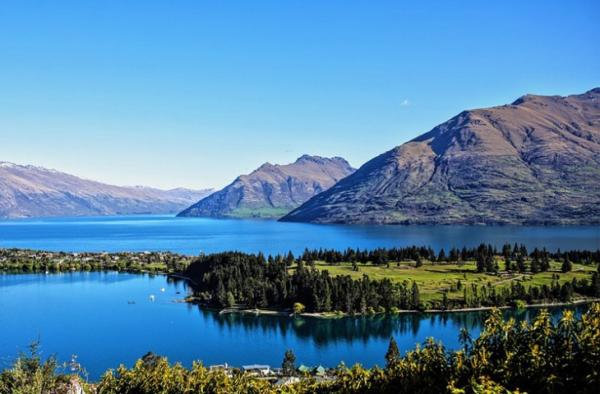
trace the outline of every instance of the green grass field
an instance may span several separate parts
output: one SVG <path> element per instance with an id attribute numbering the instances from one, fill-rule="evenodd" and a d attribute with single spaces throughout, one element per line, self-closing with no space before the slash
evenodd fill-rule
<path id="1" fill-rule="evenodd" d="M 462 299 L 464 290 L 457 290 L 451 291 L 458 281 L 470 288 L 473 283 L 479 286 L 490 284 L 499 288 L 510 286 L 512 281 L 520 281 L 525 287 L 547 285 L 551 284 L 553 275 L 558 274 L 560 284 L 570 281 L 574 278 L 581 279 L 585 278 L 589 280 L 592 273 L 596 267 L 577 264 L 573 264 L 573 271 L 566 273 L 561 273 L 561 262 L 551 262 L 551 271 L 534 274 L 528 273 L 509 273 L 501 271 L 497 274 L 477 273 L 474 260 L 463 264 L 433 264 L 425 261 L 422 267 L 416 268 L 414 262 L 391 262 L 387 268 L 385 265 L 377 266 L 369 263 L 364 265 L 358 262 L 359 271 L 354 271 L 351 263 L 342 263 L 338 265 L 332 265 L 321 262 L 316 262 L 314 267 L 320 270 L 327 270 L 332 275 L 349 275 L 356 280 L 366 274 L 372 279 L 381 279 L 388 278 L 393 281 L 415 281 L 419 286 L 422 301 L 442 300 L 443 291 L 447 291 L 448 299 Z M 502 271 L 504 263 L 499 260 L 499 265 Z"/>
<path id="2" fill-rule="evenodd" d="M 292 210 L 292 208 L 268 208 L 264 208 L 256 209 L 243 208 L 239 208 L 233 211 L 226 216 L 233 218 L 246 219 L 251 218 L 262 219 L 266 219 L 279 218 L 284 216 Z"/>

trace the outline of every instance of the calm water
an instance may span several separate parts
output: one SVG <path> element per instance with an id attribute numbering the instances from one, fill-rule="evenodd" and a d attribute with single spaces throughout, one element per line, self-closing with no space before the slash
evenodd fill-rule
<path id="1" fill-rule="evenodd" d="M 18 352 L 26 349 L 31 341 L 40 339 L 44 355 L 56 354 L 61 361 L 67 361 L 76 353 L 94 380 L 107 368 L 115 368 L 120 362 L 129 365 L 150 350 L 189 366 L 193 360 L 202 360 L 207 364 L 227 362 L 237 366 L 252 363 L 264 363 L 278 367 L 286 349 L 294 349 L 299 364 L 335 366 L 342 360 L 348 364 L 359 362 L 366 366 L 383 365 L 389 337 L 394 335 L 403 351 L 432 336 L 451 348 L 459 348 L 457 334 L 460 327 L 466 327 L 477 336 L 484 313 L 460 313 L 441 315 L 406 315 L 394 317 L 323 319 L 230 315 L 221 315 L 178 302 L 187 293 L 184 283 L 175 283 L 162 276 L 109 273 L 69 273 L 46 275 L 0 275 L 0 369 L 8 366 Z M 518 318 L 530 318 L 534 311 L 519 313 Z M 153 303 L 149 298 L 150 294 L 156 295 Z"/>
<path id="2" fill-rule="evenodd" d="M 230 250 L 271 253 L 301 252 L 305 248 L 330 248 L 343 249 L 349 247 L 371 248 L 387 246 L 420 245 L 430 246 L 435 249 L 478 245 L 481 241 L 499 246 L 506 242 L 524 243 L 529 247 L 547 247 L 551 249 L 600 249 L 600 226 L 569 226 L 537 227 L 505 226 L 486 227 L 458 226 L 362 226 L 320 225 L 249 220 L 222 220 L 198 218 L 178 218 L 171 216 L 118 216 L 112 217 L 63 218 L 0 221 L 0 247 L 13 247 L 71 251 L 127 251 L 166 250 L 189 254 Z"/>

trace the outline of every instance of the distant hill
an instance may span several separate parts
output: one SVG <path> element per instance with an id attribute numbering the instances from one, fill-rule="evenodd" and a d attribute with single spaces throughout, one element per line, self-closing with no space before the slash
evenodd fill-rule
<path id="1" fill-rule="evenodd" d="M 192 190 L 180 188 L 169 190 L 163 190 L 146 187 L 124 187 L 109 185 L 81 178 L 54 170 L 34 166 L 0 162 L 0 218 L 42 217 L 51 216 L 74 216 L 153 213 L 175 213 L 202 197 L 210 194 L 211 190 Z"/>
<path id="2" fill-rule="evenodd" d="M 600 223 L 600 87 L 583 94 L 565 97 L 526 95 L 509 105 L 465 111 L 430 131 L 369 161 L 353 174 L 326 191 L 314 197 L 281 220 L 328 223 L 511 224 L 569 224 Z"/>
<path id="3" fill-rule="evenodd" d="M 279 218 L 315 195 L 325 190 L 354 171 L 347 161 L 339 157 L 329 158 L 314 156 L 304 155 L 291 164 L 283 165 L 264 164 L 248 175 L 242 175 L 225 188 L 203 199 L 182 212 L 177 216 L 232 217 Z"/>

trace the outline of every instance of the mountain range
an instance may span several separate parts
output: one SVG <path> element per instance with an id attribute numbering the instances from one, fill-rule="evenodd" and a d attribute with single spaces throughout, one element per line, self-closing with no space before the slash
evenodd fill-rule
<path id="1" fill-rule="evenodd" d="M 0 162 L 0 218 L 44 217 L 49 216 L 77 216 L 98 215 L 175 213 L 212 192 L 209 190 L 193 190 L 181 188 L 166 190 L 138 186 L 134 187 L 115 186 L 84 179 L 58 171 L 30 165 L 20 165 L 7 162 Z"/>
<path id="2" fill-rule="evenodd" d="M 509 105 L 465 111 L 418 137 L 376 157 L 329 189 L 315 196 L 287 215 L 281 220 L 322 223 L 425 224 L 567 224 L 600 223 L 600 87 L 584 93 L 565 97 L 526 95 Z"/>
<path id="3" fill-rule="evenodd" d="M 247 175 L 240 176 L 223 189 L 208 196 L 180 213 L 178 216 L 232 217 L 279 218 L 300 205 L 312 197 L 326 190 L 340 180 L 351 174 L 354 170 L 347 161 L 340 157 L 326 158 L 318 156 L 303 155 L 293 163 L 285 165 L 281 165 L 266 163 Z"/>

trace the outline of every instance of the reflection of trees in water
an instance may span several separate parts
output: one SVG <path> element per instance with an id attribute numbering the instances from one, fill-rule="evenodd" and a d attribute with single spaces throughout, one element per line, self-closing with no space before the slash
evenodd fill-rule
<path id="1" fill-rule="evenodd" d="M 427 325 L 430 332 L 445 330 L 450 330 L 458 336 L 459 329 L 465 326 L 470 332 L 481 329 L 487 315 L 486 311 L 472 312 L 438 313 L 426 314 L 405 314 L 394 316 L 381 315 L 360 317 L 349 317 L 326 319 L 303 317 L 288 318 L 288 317 L 263 315 L 259 316 L 233 313 L 229 314 L 221 314 L 217 312 L 199 308 L 200 312 L 205 320 L 213 322 L 222 330 L 241 330 L 246 334 L 259 331 L 264 335 L 293 335 L 299 338 L 311 340 L 319 346 L 337 342 L 361 342 L 366 343 L 371 339 L 387 339 L 392 336 L 399 337 L 406 335 L 418 336 L 423 325 Z M 505 310 L 505 317 L 513 317 L 519 321 L 526 319 L 530 320 L 538 314 L 538 309 L 528 309 L 524 311 Z M 557 321 L 563 308 L 553 308 L 549 310 Z M 576 312 L 581 313 L 586 307 L 576 307 Z"/>

